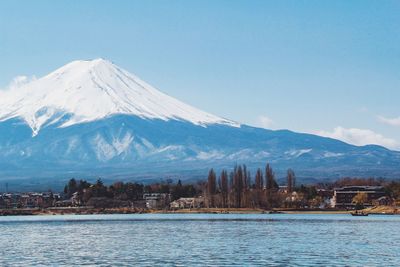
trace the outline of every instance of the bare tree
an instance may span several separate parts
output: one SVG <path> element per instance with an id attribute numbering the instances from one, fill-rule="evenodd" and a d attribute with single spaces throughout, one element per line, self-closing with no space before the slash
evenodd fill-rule
<path id="1" fill-rule="evenodd" d="M 288 193 L 292 193 L 294 189 L 295 185 L 295 174 L 293 170 L 292 169 L 288 169 L 287 172 L 287 189 Z"/>
<path id="2" fill-rule="evenodd" d="M 235 166 L 234 171 L 233 187 L 234 199 L 234 204 L 236 208 L 240 208 L 241 206 L 242 193 L 243 189 L 243 171 L 241 166 Z"/>
<path id="3" fill-rule="evenodd" d="M 227 207 L 228 197 L 228 174 L 226 170 L 222 170 L 220 177 L 220 185 L 219 185 L 222 197 L 222 204 L 223 208 L 225 208 Z"/>
<path id="4" fill-rule="evenodd" d="M 267 164 L 266 169 L 266 175 L 265 173 L 266 181 L 266 206 L 270 208 L 276 206 L 277 198 L 276 200 L 277 195 L 277 191 L 279 187 L 276 181 L 275 180 L 275 176 L 273 171 L 269 164 Z"/>
<path id="5" fill-rule="evenodd" d="M 274 174 L 272 169 L 269 164 L 267 164 L 266 169 L 265 175 L 266 181 L 266 189 L 269 190 L 273 189 L 274 188 L 276 183 L 274 178 Z"/>
<path id="6" fill-rule="evenodd" d="M 259 168 L 258 168 L 256 173 L 255 180 L 255 189 L 260 190 L 264 189 L 263 188 L 263 177 L 262 170 Z"/>
<path id="7" fill-rule="evenodd" d="M 214 196 L 216 193 L 216 175 L 213 169 L 212 168 L 209 172 L 207 186 L 207 191 L 208 195 L 209 207 L 214 207 L 215 203 L 214 202 Z"/>
<path id="8" fill-rule="evenodd" d="M 259 168 L 258 168 L 256 173 L 255 180 L 255 185 L 253 197 L 255 205 L 258 207 L 261 207 L 262 203 L 262 192 L 264 187 L 263 184 L 263 174 L 261 169 Z"/>

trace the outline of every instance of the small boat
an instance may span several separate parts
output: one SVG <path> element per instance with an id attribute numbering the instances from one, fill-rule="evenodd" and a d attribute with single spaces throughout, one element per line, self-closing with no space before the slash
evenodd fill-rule
<path id="1" fill-rule="evenodd" d="M 268 214 L 282 214 L 282 212 L 274 210 L 270 210 L 272 211 L 268 211 Z"/>
<path id="2" fill-rule="evenodd" d="M 366 213 L 365 213 L 361 211 L 362 212 L 354 211 L 356 212 L 352 212 L 351 215 L 354 216 L 367 216 L 370 214 Z"/>

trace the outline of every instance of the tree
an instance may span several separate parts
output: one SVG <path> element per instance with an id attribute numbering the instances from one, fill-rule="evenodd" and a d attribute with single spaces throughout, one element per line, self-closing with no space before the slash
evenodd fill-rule
<path id="1" fill-rule="evenodd" d="M 309 201 L 310 206 L 313 208 L 319 208 L 324 202 L 323 198 L 320 196 L 316 196 L 316 197 Z"/>
<path id="2" fill-rule="evenodd" d="M 279 187 L 276 181 L 275 180 L 275 176 L 273 171 L 270 165 L 268 164 L 267 163 L 265 176 L 266 178 L 266 190 L 267 206 L 272 207 L 277 206 L 278 199 L 276 193 L 279 188 Z"/>
<path id="3" fill-rule="evenodd" d="M 92 196 L 95 197 L 106 197 L 108 196 L 107 192 L 107 188 L 102 181 L 100 177 L 96 182 L 92 188 Z"/>
<path id="4" fill-rule="evenodd" d="M 242 186 L 243 184 L 242 191 L 242 198 L 241 200 L 242 206 L 247 207 L 249 206 L 249 191 L 251 183 L 251 178 L 250 171 L 247 170 L 247 166 L 245 165 L 243 165 L 243 179 Z"/>
<path id="5" fill-rule="evenodd" d="M 228 195 L 229 190 L 228 185 L 228 174 L 226 170 L 222 170 L 220 177 L 220 179 L 219 186 L 222 197 L 222 205 L 225 209 L 227 207 Z"/>
<path id="6" fill-rule="evenodd" d="M 312 199 L 318 196 L 318 194 L 317 190 L 315 186 L 304 186 L 302 183 L 301 186 L 298 188 L 297 189 L 298 192 L 302 194 L 307 201 Z"/>
<path id="7" fill-rule="evenodd" d="M 255 189 L 258 190 L 262 190 L 263 188 L 263 176 L 262 172 L 260 168 L 258 168 L 256 173 L 255 180 Z"/>
<path id="8" fill-rule="evenodd" d="M 356 205 L 356 209 L 361 209 L 365 206 L 363 205 L 368 202 L 368 195 L 364 192 L 358 192 L 353 198 L 352 203 Z"/>
<path id="9" fill-rule="evenodd" d="M 396 200 L 400 200 L 400 182 L 396 181 L 393 181 L 391 182 L 385 186 L 385 191 L 386 189 L 387 194 Z"/>
<path id="10" fill-rule="evenodd" d="M 245 165 L 243 165 L 243 189 L 245 192 L 248 188 L 249 184 L 249 174 L 247 170 L 247 166 Z"/>
<path id="11" fill-rule="evenodd" d="M 243 171 L 241 166 L 235 166 L 234 170 L 233 183 L 234 203 L 234 204 L 236 208 L 240 208 L 241 207 L 241 203 L 243 187 Z"/>
<path id="12" fill-rule="evenodd" d="M 160 193 L 168 193 L 166 194 L 170 193 L 170 184 L 168 183 L 163 183 L 160 185 L 159 192 Z"/>
<path id="13" fill-rule="evenodd" d="M 71 178 L 66 186 L 65 185 L 64 192 L 67 198 L 71 198 L 74 193 L 78 191 L 78 188 L 76 180 L 73 177 L 72 180 Z"/>
<path id="14" fill-rule="evenodd" d="M 266 189 L 269 190 L 273 189 L 277 185 L 274 177 L 274 173 L 272 169 L 269 164 L 267 164 L 266 169 L 266 176 L 265 174 L 266 182 Z"/>
<path id="15" fill-rule="evenodd" d="M 127 183 L 125 186 L 125 192 L 129 200 L 138 200 L 142 198 L 144 191 L 144 186 L 143 184 L 133 183 Z"/>
<path id="16" fill-rule="evenodd" d="M 213 169 L 212 168 L 209 172 L 207 184 L 207 190 L 209 202 L 209 204 L 212 208 L 214 205 L 214 196 L 216 193 L 216 175 Z"/>
<path id="17" fill-rule="evenodd" d="M 91 184 L 84 180 L 80 180 L 78 184 L 78 191 L 81 191 L 90 187 Z"/>
<path id="18" fill-rule="evenodd" d="M 288 169 L 287 172 L 287 189 L 288 193 L 292 193 L 295 186 L 295 174 L 293 170 L 292 169 Z"/>
<path id="19" fill-rule="evenodd" d="M 263 174 L 261 169 L 259 168 L 258 168 L 256 173 L 255 180 L 255 191 L 254 189 L 255 195 L 252 197 L 254 197 L 254 201 L 256 206 L 259 207 L 262 205 L 262 192 L 264 188 L 263 183 Z"/>
<path id="20" fill-rule="evenodd" d="M 214 195 L 216 192 L 216 175 L 213 169 L 212 168 L 209 172 L 208 179 L 207 187 L 209 195 Z"/>
<path id="21" fill-rule="evenodd" d="M 172 191 L 172 196 L 174 200 L 181 198 L 183 194 L 183 186 L 181 180 L 179 179 L 176 185 Z"/>

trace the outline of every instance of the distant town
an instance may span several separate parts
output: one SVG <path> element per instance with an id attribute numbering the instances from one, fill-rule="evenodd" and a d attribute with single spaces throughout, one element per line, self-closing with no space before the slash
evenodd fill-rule
<path id="1" fill-rule="evenodd" d="M 193 183 L 183 183 L 179 180 L 175 182 L 171 180 L 150 184 L 116 182 L 107 186 L 99 179 L 93 184 L 84 180 L 70 179 L 62 192 L 34 192 L 14 193 L 6 192 L 0 195 L 0 215 L 60 214 L 69 213 L 81 214 L 102 213 L 135 213 L 158 212 L 211 212 L 216 213 L 239 212 L 271 212 L 275 213 L 284 212 L 319 211 L 331 212 L 361 210 L 365 210 L 370 213 L 397 214 L 400 203 L 400 182 L 381 179 L 343 178 L 335 182 L 310 185 L 297 185 L 295 173 L 292 169 L 287 170 L 286 185 L 280 185 L 276 182 L 274 172 L 268 163 L 264 170 L 258 169 L 253 178 L 245 165 L 238 165 L 229 173 L 223 169 L 218 176 L 212 168 L 209 172 L 207 179 Z"/>

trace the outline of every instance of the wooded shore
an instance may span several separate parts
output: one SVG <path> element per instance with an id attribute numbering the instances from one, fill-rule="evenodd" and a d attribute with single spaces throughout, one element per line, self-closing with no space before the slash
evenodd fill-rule
<path id="1" fill-rule="evenodd" d="M 41 209 L 37 208 L 29 209 L 0 209 L 0 216 L 38 215 L 80 215 L 103 214 L 140 214 L 147 213 L 170 214 L 349 214 L 352 211 L 335 209 L 277 209 L 269 210 L 259 209 L 237 208 L 204 208 L 190 209 L 168 210 L 155 210 L 136 208 L 105 208 L 83 207 L 70 207 L 64 208 L 53 208 Z M 393 214 L 400 215 L 400 211 L 394 207 L 388 206 L 380 206 L 377 207 L 365 209 L 365 212 L 372 214 Z"/>

